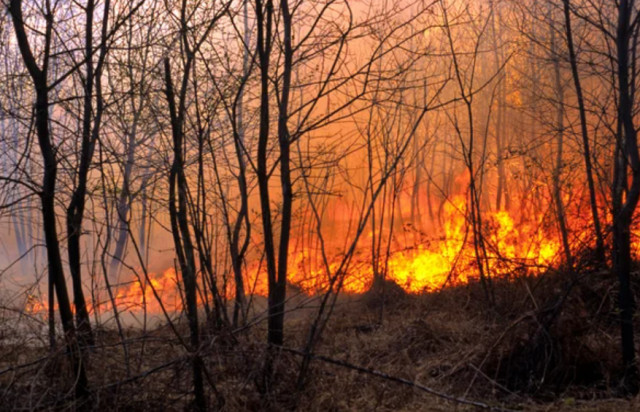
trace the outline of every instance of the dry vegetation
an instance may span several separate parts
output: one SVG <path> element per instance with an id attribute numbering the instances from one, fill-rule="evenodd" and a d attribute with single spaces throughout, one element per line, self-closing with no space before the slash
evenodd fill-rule
<path id="1" fill-rule="evenodd" d="M 524 410 L 630 411 L 639 408 L 639 398 L 622 399 L 618 390 L 620 374 L 619 333 L 616 309 L 616 284 L 608 271 L 586 268 L 574 281 L 568 273 L 547 273 L 542 276 L 499 281 L 495 284 L 496 306 L 489 310 L 482 298 L 482 287 L 476 283 L 421 295 L 409 295 L 388 281 L 382 290 L 359 295 L 344 295 L 336 304 L 334 314 L 317 347 L 315 360 L 302 390 L 298 390 L 298 374 L 301 357 L 294 348 L 302 348 L 317 301 L 302 294 L 292 298 L 286 324 L 287 349 L 279 351 L 274 365 L 274 386 L 265 389 L 263 377 L 266 325 L 263 321 L 232 334 L 204 333 L 202 355 L 207 365 L 210 402 L 224 410 L 407 410 L 477 410 L 476 406 L 462 405 L 425 392 L 420 385 L 451 397 L 480 402 L 498 408 Z M 96 410 L 183 410 L 191 402 L 188 358 L 172 331 L 165 324 L 141 337 L 139 330 L 128 329 L 127 343 L 130 353 L 130 372 L 126 370 L 120 339 L 114 330 L 96 330 L 97 346 L 89 351 L 89 375 L 94 385 L 90 404 Z M 71 369 L 61 354 L 50 358 L 47 347 L 36 342 L 6 343 L 10 335 L 3 335 L 0 382 L 3 410 L 43 409 L 70 410 L 81 408 L 69 387 Z M 176 326 L 187 336 L 187 324 L 179 321 Z M 400 378 L 416 385 L 402 384 L 389 378 Z M 640 272 L 634 271 L 634 284 L 640 282 Z M 380 324 L 381 303 L 384 310 Z"/>

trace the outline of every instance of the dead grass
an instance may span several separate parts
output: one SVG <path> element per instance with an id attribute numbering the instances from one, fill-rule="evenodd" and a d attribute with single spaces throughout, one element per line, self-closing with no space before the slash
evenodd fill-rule
<path id="1" fill-rule="evenodd" d="M 315 350 L 318 354 L 415 382 L 441 392 L 515 410 L 631 411 L 640 409 L 640 399 L 617 399 L 617 377 L 619 373 L 619 343 L 615 307 L 615 280 L 606 272 L 594 272 L 581 278 L 558 310 L 557 305 L 569 280 L 562 273 L 495 283 L 495 306 L 487 305 L 480 285 L 474 284 L 446 290 L 440 293 L 411 296 L 399 293 L 395 288 L 383 300 L 378 295 L 344 296 L 339 299 L 333 316 Z M 203 353 L 213 386 L 208 387 L 211 405 L 224 401 L 223 411 L 278 410 L 339 411 L 345 410 L 424 411 L 475 410 L 467 406 L 458 406 L 414 388 L 317 360 L 313 362 L 304 391 L 296 391 L 300 357 L 290 353 L 280 353 L 276 358 L 271 386 L 265 391 L 262 371 L 266 354 L 264 321 L 234 336 L 210 334 Z M 188 355 L 168 328 L 162 327 L 142 335 L 138 329 L 127 331 L 130 372 L 125 369 L 124 353 L 117 334 L 111 330 L 99 330 L 99 345 L 89 353 L 89 374 L 94 395 L 90 402 L 96 410 L 183 410 L 191 405 Z M 71 372 L 63 355 L 19 369 L 6 369 L 46 356 L 46 351 L 36 345 L 0 344 L 0 410 L 38 409 L 73 410 L 78 408 L 69 389 Z M 286 346 L 301 349 L 318 301 L 299 295 L 291 300 L 290 308 L 299 307 L 287 316 Z M 381 301 L 385 304 L 381 323 L 379 310 Z M 186 333 L 185 324 L 177 326 Z"/>

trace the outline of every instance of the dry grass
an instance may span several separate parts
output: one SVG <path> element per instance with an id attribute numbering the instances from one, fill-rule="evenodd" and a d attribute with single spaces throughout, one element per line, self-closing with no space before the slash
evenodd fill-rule
<path id="1" fill-rule="evenodd" d="M 553 311 L 567 283 L 562 274 L 550 275 L 541 279 L 523 279 L 495 284 L 496 304 L 492 307 L 485 302 L 480 285 L 469 285 L 422 296 L 407 296 L 392 288 L 383 302 L 376 294 L 342 297 L 316 349 L 319 354 L 418 383 L 444 393 L 516 410 L 632 411 L 640 409 L 640 399 L 619 399 L 616 388 L 619 371 L 618 333 L 615 315 L 615 282 L 607 273 L 594 273 L 581 279 L 559 311 Z M 210 334 L 203 352 L 211 380 L 221 397 L 216 397 L 213 386 L 208 386 L 211 405 L 223 405 L 222 410 L 283 410 L 340 411 L 344 410 L 423 411 L 474 410 L 467 406 L 458 406 L 414 388 L 318 360 L 314 360 L 304 391 L 295 391 L 301 357 L 290 353 L 280 353 L 276 358 L 272 383 L 265 394 L 262 377 L 266 348 L 264 344 L 266 325 L 262 322 L 234 336 Z M 130 375 L 128 381 L 123 351 L 116 333 L 102 329 L 98 335 L 99 346 L 89 353 L 89 374 L 94 394 L 92 404 L 99 410 L 183 410 L 190 405 L 190 372 L 187 354 L 169 329 L 164 326 L 142 336 L 139 330 L 128 330 Z M 0 345 L 0 389 L 2 410 L 37 409 L 73 410 L 79 407 L 69 390 L 71 372 L 63 355 L 16 370 L 5 369 L 45 356 L 47 352 L 36 345 L 18 345 Z M 292 300 L 290 307 L 303 306 L 287 315 L 287 347 L 299 348 L 303 346 L 317 302 L 300 296 Z M 384 305 L 383 322 L 379 322 L 381 301 Z"/>

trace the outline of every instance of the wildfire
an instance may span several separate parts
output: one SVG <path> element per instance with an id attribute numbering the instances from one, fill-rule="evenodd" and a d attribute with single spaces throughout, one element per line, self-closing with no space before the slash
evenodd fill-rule
<path id="1" fill-rule="evenodd" d="M 445 205 L 443 215 L 443 232 L 441 236 L 411 247 L 402 247 L 386 256 L 381 256 L 377 266 L 382 269 L 388 278 L 410 293 L 419 293 L 437 290 L 446 284 L 453 285 L 464 284 L 473 279 L 477 279 L 479 274 L 473 237 L 470 231 L 465 207 L 466 201 L 464 196 L 457 196 Z M 482 260 L 486 273 L 493 277 L 507 277 L 524 270 L 531 274 L 539 273 L 551 264 L 560 251 L 560 242 L 553 236 L 541 229 L 543 225 L 543 214 L 532 215 L 526 220 L 516 224 L 513 215 L 503 210 L 483 215 L 484 222 Z M 327 284 L 327 275 L 325 270 L 301 270 L 308 255 L 308 251 L 296 255 L 290 276 L 290 282 L 304 291 L 311 293 L 326 290 Z M 370 287 L 374 276 L 370 257 L 360 257 L 351 267 L 345 281 L 343 291 L 350 293 L 363 293 Z M 337 265 L 331 265 L 333 274 Z"/>
<path id="2" fill-rule="evenodd" d="M 122 285 L 118 287 L 114 297 L 115 303 L 120 310 L 132 311 L 141 310 L 146 310 L 151 313 L 160 313 L 162 310 L 159 299 L 167 312 L 179 310 L 182 306 L 178 279 L 175 269 L 172 267 L 159 274 L 154 273 L 150 273 L 146 276 L 141 275 L 127 285 Z"/>
<path id="3" fill-rule="evenodd" d="M 388 255 L 380 256 L 377 262 L 378 272 L 410 293 L 420 293 L 436 290 L 447 285 L 462 285 L 479 277 L 478 261 L 482 263 L 484 273 L 493 278 L 507 278 L 519 274 L 538 274 L 551 265 L 560 253 L 562 245 L 556 229 L 544 224 L 544 214 L 532 213 L 524 217 L 505 210 L 485 213 L 482 217 L 482 244 L 477 251 L 467 212 L 465 195 L 452 197 L 443 208 L 442 225 L 439 235 L 408 245 L 397 240 Z M 171 314 L 183 308 L 179 277 L 173 267 L 162 272 L 136 275 L 129 283 L 112 285 L 113 300 L 120 311 L 160 314 L 163 308 Z M 338 254 L 330 259 L 328 273 L 318 251 L 304 249 L 294 251 L 290 257 L 288 278 L 291 285 L 308 294 L 322 293 L 328 289 L 330 279 L 338 271 L 343 255 Z M 372 255 L 365 252 L 367 239 L 362 239 L 360 246 L 349 265 L 342 283 L 342 291 L 348 293 L 363 293 L 370 288 L 374 278 Z M 265 271 L 253 265 L 245 282 L 248 294 L 266 296 L 268 290 Z M 105 314 L 113 308 L 111 299 L 105 291 L 100 291 L 98 303 L 89 310 Z M 46 301 L 31 297 L 25 308 L 28 313 L 46 313 Z M 221 288 L 230 300 L 233 295 L 234 288 L 230 280 Z M 583 239 L 588 228 L 576 233 L 576 238 Z M 206 287 L 200 287 L 200 303 L 207 299 L 201 293 Z M 481 259 L 477 260 L 477 253 L 481 253 Z"/>
<path id="4" fill-rule="evenodd" d="M 158 314 L 162 313 L 162 306 L 169 314 L 178 311 L 182 308 L 182 302 L 179 285 L 175 269 L 170 268 L 160 273 L 149 273 L 146 277 L 142 275 L 137 276 L 131 281 L 121 284 L 111 285 L 111 290 L 113 297 L 112 301 L 106 288 L 102 288 L 94 295 L 95 304 L 91 303 L 87 304 L 89 312 L 112 313 L 114 302 L 119 312 L 143 313 Z M 24 307 L 25 312 L 43 320 L 48 310 L 46 299 L 33 294 L 28 294 Z M 58 309 L 59 305 L 55 304 L 54 309 Z M 76 309 L 72 305 L 72 310 Z M 159 299 L 162 303 L 161 307 Z"/>

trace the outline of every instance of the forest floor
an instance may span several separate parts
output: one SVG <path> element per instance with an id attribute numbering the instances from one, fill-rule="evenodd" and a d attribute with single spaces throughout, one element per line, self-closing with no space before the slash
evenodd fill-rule
<path id="1" fill-rule="evenodd" d="M 231 411 L 256 410 L 357 411 L 422 411 L 475 410 L 479 407 L 451 401 L 453 397 L 508 410 L 546 411 L 551 410 L 608 411 L 640 410 L 640 397 L 626 398 L 619 395 L 620 358 L 618 325 L 615 307 L 616 281 L 608 272 L 592 271 L 570 282 L 558 273 L 543 277 L 494 282 L 494 304 L 488 303 L 481 285 L 471 284 L 422 295 L 407 295 L 394 284 L 385 283 L 384 296 L 378 291 L 360 295 L 346 295 L 337 300 L 332 317 L 313 351 L 324 358 L 313 360 L 302 390 L 297 380 L 302 357 L 294 350 L 302 350 L 319 301 L 291 291 L 286 322 L 285 345 L 293 351 L 279 350 L 275 357 L 272 376 L 266 387 L 264 377 L 266 322 L 259 322 L 231 336 L 209 335 L 202 352 L 208 372 L 207 391 L 212 406 Z M 96 330 L 97 346 L 89 352 L 87 362 L 92 391 L 91 405 L 97 410 L 183 410 L 189 407 L 191 377 L 187 353 L 168 325 L 143 334 L 134 329 L 127 330 L 127 357 L 116 332 L 104 329 Z M 78 408 L 69 389 L 70 369 L 62 357 L 47 361 L 47 348 L 4 343 L 0 344 L 0 410 L 72 410 Z M 257 312 L 264 303 L 263 299 L 256 299 Z M 177 323 L 177 330 L 186 331 L 186 325 Z"/>

